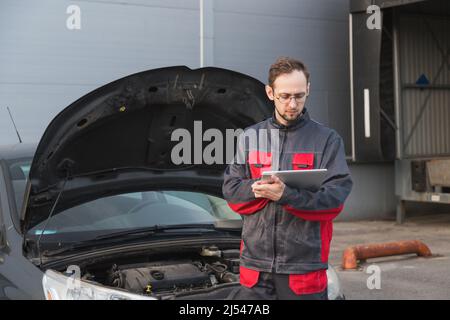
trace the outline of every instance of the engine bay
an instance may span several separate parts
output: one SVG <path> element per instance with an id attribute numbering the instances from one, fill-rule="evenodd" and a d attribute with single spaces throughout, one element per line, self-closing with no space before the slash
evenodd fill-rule
<path id="1" fill-rule="evenodd" d="M 105 262 L 88 265 L 82 268 L 82 280 L 99 283 L 104 286 L 125 290 L 131 293 L 146 295 L 161 299 L 225 299 L 232 289 L 239 286 L 239 259 L 240 253 L 238 249 L 227 249 L 221 250 L 216 246 L 205 246 L 196 250 L 188 250 L 176 253 L 166 253 L 162 255 L 152 256 L 151 260 L 146 256 L 136 257 L 125 259 L 119 259 L 110 263 Z"/>

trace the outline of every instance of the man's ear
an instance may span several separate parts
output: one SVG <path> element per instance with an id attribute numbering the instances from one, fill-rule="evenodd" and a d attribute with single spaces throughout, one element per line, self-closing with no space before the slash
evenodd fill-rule
<path id="1" fill-rule="evenodd" d="M 268 97 L 270 100 L 274 100 L 274 95 L 272 87 L 268 85 L 266 85 L 265 88 L 266 93 Z"/>
<path id="2" fill-rule="evenodd" d="M 310 82 L 308 82 L 307 87 L 307 94 L 305 95 L 309 96 L 310 92 Z"/>

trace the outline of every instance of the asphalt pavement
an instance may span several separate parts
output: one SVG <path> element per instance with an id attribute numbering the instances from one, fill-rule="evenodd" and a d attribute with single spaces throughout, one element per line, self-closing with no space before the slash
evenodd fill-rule
<path id="1" fill-rule="evenodd" d="M 330 262 L 338 272 L 346 299 L 351 300 L 355 299 L 366 300 L 380 299 L 385 300 L 399 299 L 403 300 L 420 299 L 450 299 L 450 213 L 437 215 L 429 214 L 418 217 L 408 218 L 404 224 L 399 225 L 394 221 L 335 222 L 330 252 Z M 403 255 L 370 259 L 360 264 L 359 269 L 351 271 L 342 270 L 341 265 L 343 252 L 347 247 L 361 244 L 391 242 L 401 240 L 420 240 L 428 246 L 433 254 L 431 258 L 418 257 L 414 254 Z"/>

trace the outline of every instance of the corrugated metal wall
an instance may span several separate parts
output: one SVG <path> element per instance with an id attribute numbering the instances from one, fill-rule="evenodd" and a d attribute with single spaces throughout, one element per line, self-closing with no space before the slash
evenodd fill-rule
<path id="1" fill-rule="evenodd" d="M 50 121 L 59 111 L 84 94 L 99 86 L 129 74 L 153 68 L 171 65 L 186 65 L 192 68 L 200 68 L 200 0 L 81 0 L 75 1 L 53 0 L 1 0 L 0 5 L 0 144 L 17 142 L 13 127 L 5 107 L 11 108 L 19 130 L 25 141 L 37 141 Z M 348 0 L 286 0 L 275 2 L 268 0 L 204 0 L 205 64 L 227 68 L 249 74 L 265 82 L 268 67 L 278 55 L 289 55 L 304 60 L 312 74 L 312 90 L 309 103 L 310 110 L 314 118 L 337 129 L 345 139 L 347 152 L 351 154 L 348 57 Z M 69 30 L 66 26 L 67 15 L 66 10 L 69 5 L 78 5 L 81 10 L 81 30 Z"/>
<path id="2" fill-rule="evenodd" d="M 7 105 L 11 108 L 19 130 L 25 141 L 38 141 L 50 120 L 62 109 L 78 98 L 99 86 L 131 73 L 164 65 L 179 64 L 197 68 L 199 55 L 198 34 L 198 0 L 190 0 L 167 1 L 72 1 L 50 0 L 31 1 L 19 0 L 1 0 L 0 5 L 0 143 L 15 143 L 17 139 L 5 108 Z M 81 10 L 81 30 L 69 30 L 66 26 L 66 21 L 70 15 L 66 13 L 67 6 L 77 4 Z"/>
<path id="3" fill-rule="evenodd" d="M 15 143 L 17 139 L 6 109 L 10 106 L 24 141 L 37 141 L 53 117 L 61 110 L 79 97 L 101 85 L 135 72 L 170 65 L 186 65 L 191 68 L 200 68 L 200 0 L 38 0 L 0 0 L 0 144 Z M 269 65 L 280 55 L 288 55 L 304 60 L 311 70 L 311 94 L 308 105 L 312 115 L 315 119 L 336 129 L 344 138 L 347 154 L 351 154 L 350 100 L 349 83 L 348 0 L 204 0 L 204 63 L 208 65 L 227 68 L 249 74 L 265 82 Z M 345 213 L 338 218 L 344 219 L 385 217 L 394 213 L 393 199 L 392 167 L 360 167 L 354 169 L 355 189 L 346 204 Z M 81 8 L 81 30 L 67 30 L 67 6 L 75 4 Z M 386 187 L 366 193 L 368 182 Z M 363 213 L 360 204 L 365 203 Z"/>
<path id="4" fill-rule="evenodd" d="M 400 17 L 399 33 L 400 49 L 401 99 L 402 133 L 403 139 L 403 158 L 409 158 L 444 156 L 450 155 L 450 21 L 445 17 L 407 14 Z M 430 84 L 426 85 L 427 79 Z"/>

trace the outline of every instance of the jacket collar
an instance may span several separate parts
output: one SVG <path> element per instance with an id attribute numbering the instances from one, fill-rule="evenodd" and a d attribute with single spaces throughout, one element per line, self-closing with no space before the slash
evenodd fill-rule
<path id="1" fill-rule="evenodd" d="M 305 125 L 310 119 L 310 117 L 308 111 L 306 107 L 304 107 L 301 114 L 295 121 L 295 122 L 287 126 L 286 126 L 282 124 L 276 119 L 275 110 L 274 111 L 271 118 L 270 119 L 270 124 L 274 127 L 278 129 L 290 130 L 294 130 L 299 128 Z"/>

